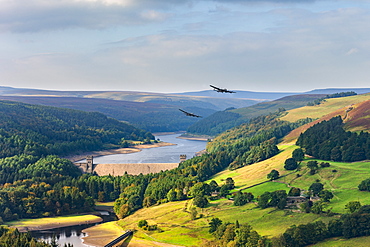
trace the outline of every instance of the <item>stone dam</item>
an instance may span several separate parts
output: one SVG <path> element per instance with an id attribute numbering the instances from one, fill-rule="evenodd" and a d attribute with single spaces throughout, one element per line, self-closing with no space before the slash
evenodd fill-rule
<path id="1" fill-rule="evenodd" d="M 179 163 L 145 163 L 123 164 L 94 164 L 93 160 L 93 156 L 86 156 L 86 162 L 80 163 L 74 163 L 77 167 L 81 169 L 85 173 L 95 173 L 100 176 L 108 175 L 117 176 L 121 176 L 126 173 L 131 175 L 135 175 L 144 174 L 142 175 L 153 173 L 158 173 L 162 171 L 173 169 L 178 167 Z M 180 163 L 186 159 L 186 155 L 180 155 Z"/>

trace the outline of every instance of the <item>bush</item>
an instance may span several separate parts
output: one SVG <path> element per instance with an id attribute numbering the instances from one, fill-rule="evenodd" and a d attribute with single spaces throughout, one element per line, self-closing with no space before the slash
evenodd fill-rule
<path id="1" fill-rule="evenodd" d="M 330 163 L 326 162 L 321 162 L 320 165 L 322 168 L 329 167 L 330 167 Z"/>
<path id="2" fill-rule="evenodd" d="M 284 165 L 285 163 L 284 168 L 287 170 L 293 170 L 297 169 L 298 165 L 298 164 L 295 159 L 291 158 L 289 158 L 285 160 Z"/>
<path id="3" fill-rule="evenodd" d="M 140 220 L 138 223 L 138 227 L 142 228 L 145 227 L 145 229 L 148 225 L 148 222 L 145 220 Z"/>

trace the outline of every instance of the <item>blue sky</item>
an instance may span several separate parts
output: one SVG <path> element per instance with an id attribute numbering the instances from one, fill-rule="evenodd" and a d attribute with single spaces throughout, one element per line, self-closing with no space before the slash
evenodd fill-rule
<path id="1" fill-rule="evenodd" d="M 207 90 L 211 84 L 235 90 L 301 92 L 319 88 L 370 87 L 370 1 L 314 0 L 213 0 L 52 0 L 0 0 L 0 85 L 4 86 L 62 90 L 117 90 L 122 91 L 177 92 Z"/>

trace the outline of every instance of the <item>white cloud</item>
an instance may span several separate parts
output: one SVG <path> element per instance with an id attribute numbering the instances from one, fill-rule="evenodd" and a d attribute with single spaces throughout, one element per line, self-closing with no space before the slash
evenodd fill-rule
<path id="1" fill-rule="evenodd" d="M 163 21 L 167 19 L 167 18 L 171 15 L 167 13 L 163 13 L 155 10 L 146 10 L 142 12 L 141 12 L 140 16 L 144 19 L 148 20 L 157 21 Z"/>
<path id="2" fill-rule="evenodd" d="M 71 28 L 104 29 L 119 26 L 124 26 L 139 25 L 156 21 L 164 21 L 170 14 L 161 12 L 162 4 L 156 4 L 150 3 L 141 5 L 145 1 L 123 0 L 62 0 L 58 1 L 54 0 L 29 0 L 25 1 L 19 0 L 0 0 L 0 31 L 23 32 L 34 32 L 56 30 L 61 30 Z"/>
<path id="3" fill-rule="evenodd" d="M 351 55 L 359 52 L 359 49 L 355 48 L 352 48 L 346 52 L 346 55 Z"/>

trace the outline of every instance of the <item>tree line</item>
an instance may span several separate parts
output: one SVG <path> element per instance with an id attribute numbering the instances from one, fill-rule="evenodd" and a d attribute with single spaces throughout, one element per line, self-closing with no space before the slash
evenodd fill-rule
<path id="1" fill-rule="evenodd" d="M 325 239 L 334 237 L 355 238 L 353 237 L 370 236 L 370 205 L 364 205 L 349 213 L 341 215 L 340 219 L 332 219 L 327 224 L 321 221 L 317 221 L 310 223 L 290 226 L 282 235 L 272 238 L 272 246 L 277 247 L 296 247 L 305 246 L 317 243 Z"/>

